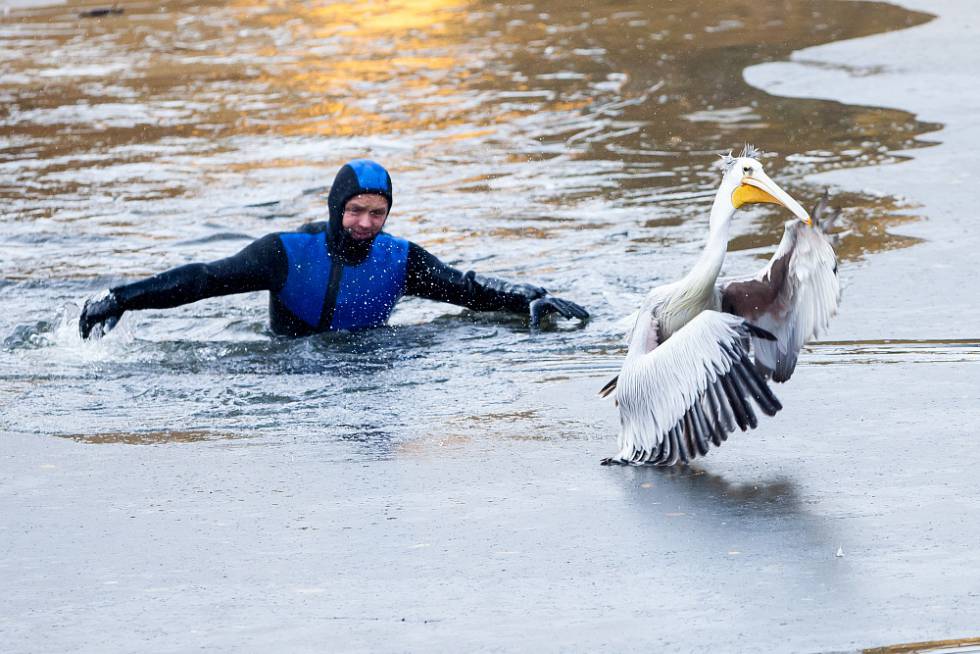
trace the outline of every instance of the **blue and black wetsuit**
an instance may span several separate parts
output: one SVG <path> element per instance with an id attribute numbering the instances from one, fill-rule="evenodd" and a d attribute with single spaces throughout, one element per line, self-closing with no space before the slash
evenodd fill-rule
<path id="1" fill-rule="evenodd" d="M 544 288 L 527 284 L 517 284 L 454 269 L 417 245 L 382 232 L 368 241 L 356 241 L 342 227 L 344 206 L 353 196 L 369 192 L 385 196 L 390 210 L 392 202 L 391 180 L 384 168 L 369 160 L 355 160 L 345 165 L 337 175 L 327 200 L 331 221 L 306 225 L 298 231 L 275 233 L 262 237 L 231 257 L 208 263 L 185 265 L 141 281 L 111 289 L 121 311 L 173 307 L 210 297 L 262 290 L 270 292 L 270 321 L 273 332 L 294 337 L 332 330 L 355 330 L 385 325 L 397 301 L 402 295 L 416 296 L 484 311 L 500 310 L 528 314 L 530 302 L 547 294 Z"/>
<path id="2" fill-rule="evenodd" d="M 348 264 L 330 250 L 326 224 L 314 223 L 300 231 L 270 234 L 255 241 L 233 256 L 213 262 L 185 265 L 138 282 L 111 289 L 124 310 L 173 307 L 210 297 L 261 290 L 270 291 L 270 321 L 273 332 L 284 335 L 297 336 L 332 330 L 369 328 L 385 324 L 398 299 L 403 295 L 416 296 L 484 311 L 503 310 L 527 315 L 530 302 L 547 294 L 544 288 L 526 284 L 516 284 L 451 268 L 416 244 L 382 233 L 374 239 L 368 257 L 356 264 Z"/>

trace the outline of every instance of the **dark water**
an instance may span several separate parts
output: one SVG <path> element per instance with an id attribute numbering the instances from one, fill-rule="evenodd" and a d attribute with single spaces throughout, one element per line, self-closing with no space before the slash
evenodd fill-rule
<path id="1" fill-rule="evenodd" d="M 807 204 L 821 192 L 800 181 L 811 172 L 896 161 L 896 152 L 923 145 L 916 137 L 937 128 L 900 111 L 773 97 L 745 85 L 741 72 L 749 64 L 778 59 L 801 47 L 918 24 L 928 17 L 885 5 L 828 2 L 496 3 L 447 1 L 345 3 L 127 2 L 121 15 L 81 19 L 88 4 L 14 10 L 0 20 L 0 429 L 104 443 L 218 440 L 326 445 L 330 457 L 384 456 L 423 437 L 485 442 L 495 438 L 614 439 L 587 418 L 557 423 L 520 403 L 538 384 L 617 369 L 623 318 L 647 289 L 682 272 L 699 249 L 718 175 L 717 153 L 751 142 L 774 154 L 765 161 L 774 179 Z M 101 289 L 188 262 L 225 257 L 256 237 L 325 217 L 323 191 L 342 162 L 355 157 L 377 158 L 393 172 L 396 203 L 387 228 L 462 268 L 541 284 L 590 308 L 593 322 L 532 336 L 520 318 L 478 315 L 418 300 L 403 301 L 387 330 L 286 341 L 267 333 L 264 295 L 212 299 L 178 309 L 130 314 L 104 342 L 81 343 L 74 327 L 81 300 Z M 847 261 L 911 243 L 887 230 L 908 217 L 900 199 L 848 194 L 838 199 L 846 208 L 840 252 Z M 762 209 L 739 214 L 727 269 L 741 272 L 757 266 L 778 240 L 784 213 Z"/>

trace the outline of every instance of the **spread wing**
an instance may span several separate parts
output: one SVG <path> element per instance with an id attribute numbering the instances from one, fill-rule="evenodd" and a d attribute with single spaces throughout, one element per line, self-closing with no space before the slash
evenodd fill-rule
<path id="1" fill-rule="evenodd" d="M 711 445 L 719 446 L 737 426 L 743 430 L 758 426 L 752 406 L 752 400 L 768 415 L 773 415 L 782 408 L 763 377 L 754 368 L 742 343 L 749 337 L 760 340 L 775 339 L 772 335 L 735 316 L 713 311 L 704 311 L 654 350 L 626 359 L 615 390 L 620 412 L 619 454 L 603 463 L 672 465 L 705 455 Z"/>
<path id="2" fill-rule="evenodd" d="M 641 309 L 636 316 L 633 326 L 627 336 L 627 342 L 632 346 L 634 338 L 638 336 L 637 346 L 641 348 L 642 353 L 652 352 L 659 344 L 659 322 L 650 310 Z M 600 397 L 605 398 L 615 392 L 620 375 L 616 375 L 603 386 L 598 393 Z"/>
<path id="3" fill-rule="evenodd" d="M 818 336 L 829 324 L 839 305 L 840 293 L 835 252 L 824 231 L 840 212 L 827 216 L 826 196 L 813 211 L 813 225 L 809 226 L 798 220 L 788 222 L 776 252 L 767 266 L 752 277 L 722 280 L 718 284 L 723 311 L 742 317 L 774 335 L 776 341 L 752 338 L 756 369 L 777 382 L 787 381 L 794 371 L 799 352 L 804 343 Z"/>
<path id="4" fill-rule="evenodd" d="M 630 352 L 648 353 L 655 349 L 660 343 L 659 321 L 657 317 L 657 312 L 660 306 L 669 296 L 673 285 L 665 285 L 653 289 L 646 298 L 642 307 L 632 315 L 631 327 L 626 337 L 626 341 L 630 348 Z M 599 392 L 599 396 L 605 398 L 614 392 L 617 386 L 619 374 L 607 382 Z"/>

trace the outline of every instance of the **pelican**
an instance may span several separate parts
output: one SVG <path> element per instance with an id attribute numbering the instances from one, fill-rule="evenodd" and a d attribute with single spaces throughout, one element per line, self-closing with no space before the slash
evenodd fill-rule
<path id="1" fill-rule="evenodd" d="M 648 464 L 668 466 L 706 455 L 711 445 L 719 446 L 737 426 L 743 431 L 758 425 L 753 402 L 769 417 L 783 408 L 769 387 L 769 380 L 782 383 L 792 376 L 801 346 L 825 329 L 838 307 L 840 295 L 835 252 L 823 231 L 838 215 L 824 220 L 826 198 L 815 208 L 813 218 L 763 171 L 758 151 L 747 145 L 739 157 L 724 155 L 725 171 L 711 210 L 707 242 L 695 266 L 679 281 L 656 287 L 645 297 L 628 338 L 628 351 L 620 373 L 599 392 L 603 398 L 613 393 L 620 412 L 619 452 L 602 464 Z M 776 203 L 790 210 L 796 217 L 786 223 L 781 241 L 768 265 L 751 277 L 718 280 L 728 246 L 730 225 L 736 210 L 749 203 Z"/>

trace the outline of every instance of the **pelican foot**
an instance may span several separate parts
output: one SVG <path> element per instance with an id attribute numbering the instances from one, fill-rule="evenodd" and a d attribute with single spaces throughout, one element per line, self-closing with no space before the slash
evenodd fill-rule
<path id="1" fill-rule="evenodd" d="M 629 464 L 622 459 L 613 457 L 608 457 L 601 460 L 600 465 L 605 466 L 615 465 L 624 466 Z"/>

